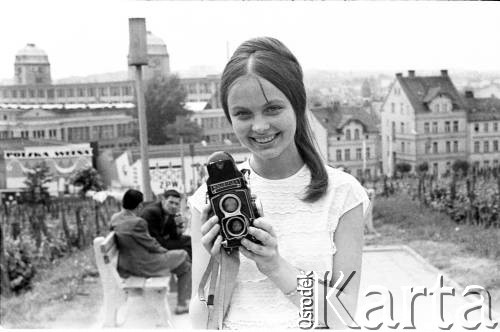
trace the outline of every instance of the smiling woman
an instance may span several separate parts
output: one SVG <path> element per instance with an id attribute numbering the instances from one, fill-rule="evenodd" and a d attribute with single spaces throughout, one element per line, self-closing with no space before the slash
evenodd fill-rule
<path id="1" fill-rule="evenodd" d="M 234 283 L 228 283 L 228 292 L 231 296 L 230 306 L 221 328 L 298 328 L 299 311 L 301 300 L 297 289 L 297 276 L 303 271 L 315 271 L 323 275 L 325 271 L 333 271 L 333 278 L 338 279 L 341 274 L 353 276 L 350 280 L 336 285 L 341 291 L 334 302 L 334 309 L 323 302 L 318 304 L 319 311 L 329 313 L 318 324 L 339 328 L 345 322 L 349 323 L 355 312 L 360 278 L 363 220 L 369 202 L 366 192 L 352 176 L 325 165 L 316 149 L 306 115 L 306 97 L 301 67 L 293 54 L 279 40 L 266 37 L 249 40 L 242 44 L 235 52 L 224 70 L 221 81 L 221 101 L 227 118 L 240 142 L 251 151 L 251 158 L 238 167 L 250 170 L 249 180 L 251 191 L 261 200 L 264 215 L 254 221 L 248 232 L 260 243 L 242 239 L 238 252 L 230 257 L 239 263 L 239 272 Z M 222 239 L 217 216 L 208 218 L 210 206 L 204 204 L 207 189 L 204 183 L 188 201 L 192 211 L 193 285 L 197 290 L 211 254 L 217 257 L 220 252 Z M 208 308 L 196 297 L 191 300 L 190 313 L 193 326 L 200 328 L 215 328 L 208 323 Z M 318 299 L 324 298 L 327 287 L 318 287 Z M 334 316 L 335 309 L 341 316 Z"/>

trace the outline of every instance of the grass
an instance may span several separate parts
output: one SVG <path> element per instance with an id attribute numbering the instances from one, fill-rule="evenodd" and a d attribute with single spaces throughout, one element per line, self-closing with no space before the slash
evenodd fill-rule
<path id="1" fill-rule="evenodd" d="M 92 247 L 82 251 L 76 252 L 38 271 L 31 290 L 10 298 L 1 297 L 0 309 L 1 325 L 5 328 L 28 328 L 87 327 L 95 321 L 102 301 L 102 292 L 94 260 Z"/>
<path id="2" fill-rule="evenodd" d="M 427 207 L 423 207 L 417 202 L 405 195 L 399 195 L 388 198 L 376 197 L 373 215 L 375 229 L 380 233 L 380 237 L 370 237 L 365 240 L 366 245 L 408 245 L 432 264 L 463 286 L 474 284 L 481 285 L 490 291 L 493 302 L 493 308 L 498 311 L 500 306 L 500 229 L 496 228 L 485 229 L 479 226 L 457 224 L 449 218 L 446 214 L 435 211 Z"/>

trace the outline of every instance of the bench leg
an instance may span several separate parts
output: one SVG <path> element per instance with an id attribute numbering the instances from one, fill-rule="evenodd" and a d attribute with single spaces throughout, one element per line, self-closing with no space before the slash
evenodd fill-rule
<path id="1" fill-rule="evenodd" d="M 149 298 L 152 304 L 157 311 L 159 315 L 161 322 L 162 326 L 167 326 L 165 327 L 173 328 L 171 321 L 171 314 L 169 306 L 167 299 L 167 289 L 162 289 L 158 290 L 155 289 L 147 291 L 147 296 Z"/>
<path id="2" fill-rule="evenodd" d="M 108 295 L 104 297 L 104 318 L 103 327 L 115 327 L 118 325 L 117 321 L 118 311 L 125 302 L 125 296 L 122 291 L 112 292 L 108 293 Z"/>

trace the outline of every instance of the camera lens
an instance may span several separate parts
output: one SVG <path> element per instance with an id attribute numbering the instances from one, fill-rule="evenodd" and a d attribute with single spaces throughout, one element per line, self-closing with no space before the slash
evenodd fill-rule
<path id="1" fill-rule="evenodd" d="M 235 197 L 229 196 L 230 197 L 225 197 L 222 202 L 222 206 L 224 211 L 230 213 L 236 211 L 239 205 L 239 203 L 237 199 Z"/>
<path id="2" fill-rule="evenodd" d="M 245 224 L 243 220 L 239 217 L 234 217 L 227 221 L 227 229 L 230 234 L 234 236 L 238 236 L 242 234 L 244 232 L 245 228 Z"/>

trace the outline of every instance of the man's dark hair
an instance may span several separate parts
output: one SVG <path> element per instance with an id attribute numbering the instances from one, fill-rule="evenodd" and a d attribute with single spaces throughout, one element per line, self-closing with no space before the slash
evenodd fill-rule
<path id="1" fill-rule="evenodd" d="M 122 202 L 122 207 L 125 209 L 130 210 L 134 210 L 142 201 L 143 203 L 143 195 L 140 191 L 132 189 L 130 189 L 125 192 Z"/>
<path id="2" fill-rule="evenodd" d="M 170 190 L 166 190 L 163 194 L 163 198 L 165 199 L 169 199 L 167 198 L 173 196 L 171 197 L 181 198 L 181 196 L 179 192 L 177 190 L 173 189 L 168 189 Z"/>

